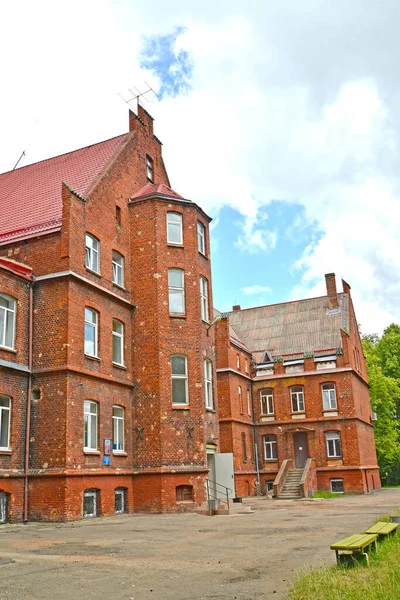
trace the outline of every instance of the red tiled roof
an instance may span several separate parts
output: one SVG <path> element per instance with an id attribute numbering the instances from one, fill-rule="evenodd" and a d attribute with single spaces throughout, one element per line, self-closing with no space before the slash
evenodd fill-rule
<path id="1" fill-rule="evenodd" d="M 185 198 L 173 190 L 163 183 L 157 184 L 151 183 L 149 182 L 137 192 L 133 195 L 132 195 L 130 199 L 137 199 L 145 197 L 150 197 L 154 195 L 158 195 L 170 197 L 185 200 Z"/>
<path id="2" fill-rule="evenodd" d="M 0 245 L 10 242 L 28 238 L 58 230 L 61 226 L 62 208 L 61 186 L 63 181 L 77 193 L 84 197 L 99 174 L 107 165 L 128 138 L 129 134 L 124 134 L 112 139 L 11 171 L 0 175 Z"/>
<path id="3" fill-rule="evenodd" d="M 26 279 L 32 279 L 32 268 L 26 265 L 7 258 L 0 257 L 0 268 L 4 269 L 20 276 Z"/>

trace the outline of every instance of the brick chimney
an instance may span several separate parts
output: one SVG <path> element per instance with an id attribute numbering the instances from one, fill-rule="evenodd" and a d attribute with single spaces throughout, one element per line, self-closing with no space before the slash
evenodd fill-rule
<path id="1" fill-rule="evenodd" d="M 137 110 L 137 114 L 131 110 L 129 110 L 129 131 L 135 131 L 139 125 L 140 126 L 147 128 L 149 136 L 153 137 L 153 124 L 154 120 L 150 114 L 138 103 Z"/>
<path id="2" fill-rule="evenodd" d="M 233 305 L 232 308 L 233 312 L 237 312 L 241 310 L 241 306 L 239 305 Z"/>
<path id="3" fill-rule="evenodd" d="M 342 282 L 343 292 L 349 294 L 350 296 L 350 292 L 351 288 L 349 284 L 344 280 L 342 278 Z"/>
<path id="4" fill-rule="evenodd" d="M 327 294 L 329 298 L 329 309 L 334 309 L 339 307 L 338 299 L 337 294 L 336 282 L 335 273 L 330 273 L 325 275 Z"/>

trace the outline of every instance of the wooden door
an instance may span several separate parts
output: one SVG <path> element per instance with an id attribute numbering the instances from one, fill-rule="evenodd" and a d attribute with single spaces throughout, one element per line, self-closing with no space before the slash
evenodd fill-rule
<path id="1" fill-rule="evenodd" d="M 294 434 L 294 442 L 295 464 L 295 468 L 304 468 L 308 457 L 308 448 L 307 433 L 303 432 L 298 432 Z"/>

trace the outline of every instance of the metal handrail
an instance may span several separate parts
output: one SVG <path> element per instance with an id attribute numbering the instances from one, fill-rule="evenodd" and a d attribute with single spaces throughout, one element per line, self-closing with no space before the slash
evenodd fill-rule
<path id="1" fill-rule="evenodd" d="M 233 491 L 232 489 L 228 487 L 211 480 L 207 478 L 206 480 L 207 496 L 207 500 L 213 499 L 217 499 L 220 500 L 225 503 L 225 501 L 229 510 L 229 493 Z M 226 496 L 226 500 L 218 497 L 210 492 L 210 484 L 215 487 L 216 486 L 217 486 L 224 489 L 224 492 Z M 215 490 L 217 494 L 219 490 Z"/>

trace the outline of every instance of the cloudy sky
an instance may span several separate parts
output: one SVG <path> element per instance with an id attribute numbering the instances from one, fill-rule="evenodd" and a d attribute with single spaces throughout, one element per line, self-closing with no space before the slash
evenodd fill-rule
<path id="1" fill-rule="evenodd" d="M 379 332 L 392 321 L 400 322 L 400 47 L 398 32 L 400 1 L 336 0 L 248 0 L 189 0 L 85 0 L 64 2 L 19 0 L 0 3 L 2 27 L 0 50 L 2 58 L 0 172 L 11 170 L 24 149 L 26 153 L 20 166 L 112 137 L 127 131 L 127 106 L 118 94 L 129 100 L 132 85 L 144 90 L 148 81 L 158 92 L 158 98 L 149 93 L 147 109 L 156 117 L 156 132 L 164 144 L 164 154 L 173 189 L 200 204 L 214 219 L 212 232 L 214 303 L 222 311 L 237 303 L 244 307 L 324 294 L 324 274 L 333 271 L 350 283 L 362 332 Z"/>

